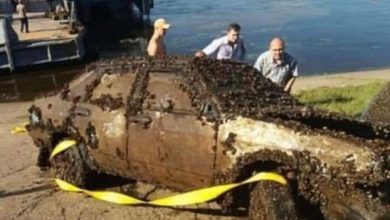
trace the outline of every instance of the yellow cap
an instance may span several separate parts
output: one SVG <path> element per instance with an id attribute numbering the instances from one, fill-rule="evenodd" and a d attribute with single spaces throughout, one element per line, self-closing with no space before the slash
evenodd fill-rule
<path id="1" fill-rule="evenodd" d="M 160 18 L 156 20 L 154 24 L 154 27 L 157 28 L 168 29 L 170 28 L 170 24 L 169 24 L 164 20 L 166 19 Z"/>

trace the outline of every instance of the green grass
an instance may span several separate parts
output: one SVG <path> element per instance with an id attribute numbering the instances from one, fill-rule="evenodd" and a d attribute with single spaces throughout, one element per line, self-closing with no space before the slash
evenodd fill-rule
<path id="1" fill-rule="evenodd" d="M 334 87 L 323 87 L 315 89 L 309 90 L 301 91 L 294 95 L 300 102 L 320 108 L 332 111 L 343 113 L 350 116 L 355 117 L 359 116 L 368 104 L 371 99 L 381 90 L 386 83 L 384 82 L 377 82 L 358 86 Z"/>

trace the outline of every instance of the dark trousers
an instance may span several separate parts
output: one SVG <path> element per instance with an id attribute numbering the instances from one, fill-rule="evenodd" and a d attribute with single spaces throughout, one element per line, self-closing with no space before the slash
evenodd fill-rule
<path id="1" fill-rule="evenodd" d="M 28 24 L 28 18 L 26 17 L 22 18 L 21 19 L 21 32 L 23 32 L 24 28 L 26 33 L 30 32 L 29 31 Z"/>

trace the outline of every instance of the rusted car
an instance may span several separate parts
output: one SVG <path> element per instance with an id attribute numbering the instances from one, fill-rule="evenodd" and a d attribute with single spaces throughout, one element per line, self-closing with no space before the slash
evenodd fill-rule
<path id="1" fill-rule="evenodd" d="M 157 60 L 146 58 L 123 58 L 112 60 L 103 60 L 88 66 L 86 71 L 58 93 L 35 100 L 30 110 L 29 133 L 40 150 L 38 161 L 40 167 L 52 167 L 58 177 L 81 187 L 90 186 L 94 172 L 105 173 L 171 188 L 178 191 L 185 191 L 224 183 L 239 182 L 261 171 L 277 172 L 289 180 L 289 187 L 270 182 L 261 182 L 238 188 L 218 198 L 222 211 L 247 210 L 250 219 L 389 219 L 390 142 L 388 127 L 373 125 L 336 114 L 322 111 L 301 104 L 290 95 L 265 78 L 250 66 L 238 62 L 184 57 L 168 57 Z M 77 147 L 66 151 L 49 162 L 49 155 L 58 142 L 69 137 L 77 141 Z"/>

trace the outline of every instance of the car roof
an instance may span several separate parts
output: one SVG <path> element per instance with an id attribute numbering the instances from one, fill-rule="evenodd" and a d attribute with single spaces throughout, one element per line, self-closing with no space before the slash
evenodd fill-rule
<path id="1" fill-rule="evenodd" d="M 273 111 L 277 110 L 292 109 L 302 105 L 289 94 L 283 91 L 283 89 L 264 77 L 262 74 L 252 67 L 246 64 L 229 60 L 222 60 L 222 61 L 207 59 L 194 59 L 191 64 L 196 69 L 195 73 L 202 77 L 201 79 L 207 87 L 208 92 L 212 93 L 217 101 L 221 112 L 227 114 L 238 114 L 244 116 L 252 116 L 272 110 Z"/>
<path id="2" fill-rule="evenodd" d="M 122 74 L 124 73 L 141 75 L 139 69 L 146 69 L 150 72 L 157 72 L 169 75 L 173 74 L 181 79 L 182 83 L 186 84 L 187 90 L 193 102 L 193 106 L 201 105 L 201 102 L 207 99 L 213 100 L 217 106 L 219 112 L 223 114 L 240 115 L 249 117 L 270 112 L 290 110 L 302 105 L 293 97 L 278 86 L 267 79 L 255 69 L 247 64 L 230 60 L 218 60 L 206 58 L 197 58 L 185 56 L 169 56 L 161 59 L 157 59 L 141 57 L 124 57 L 111 60 L 103 60 L 90 64 L 87 68 L 87 73 L 80 76 L 86 75 L 92 69 L 97 70 L 93 78 L 98 79 L 105 73 L 114 74 Z"/>

